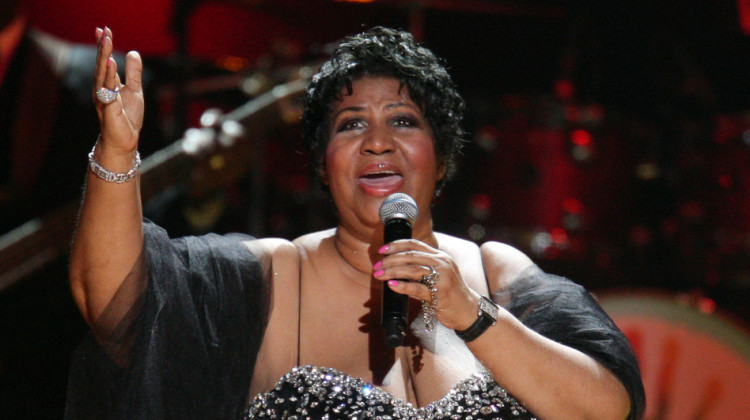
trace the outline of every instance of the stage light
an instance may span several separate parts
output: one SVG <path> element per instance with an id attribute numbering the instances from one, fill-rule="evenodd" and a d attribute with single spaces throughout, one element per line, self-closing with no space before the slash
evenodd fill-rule
<path id="1" fill-rule="evenodd" d="M 554 92 L 558 99 L 565 101 L 571 100 L 575 94 L 575 86 L 571 80 L 565 79 L 561 79 L 555 82 L 554 88 Z"/>
<path id="2" fill-rule="evenodd" d="M 472 217 L 477 220 L 483 221 L 488 219 L 490 215 L 491 205 L 491 200 L 489 195 L 483 194 L 475 194 L 470 200 L 469 212 Z"/>
<path id="3" fill-rule="evenodd" d="M 575 145 L 583 147 L 588 147 L 592 145 L 593 139 L 592 141 L 592 136 L 588 131 L 581 129 L 576 129 L 571 132 L 570 136 L 571 142 Z"/>

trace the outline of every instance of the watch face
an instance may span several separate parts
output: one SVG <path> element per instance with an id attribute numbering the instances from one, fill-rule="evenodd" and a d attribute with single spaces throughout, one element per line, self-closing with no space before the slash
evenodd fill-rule
<path id="1" fill-rule="evenodd" d="M 480 310 L 489 316 L 494 320 L 498 319 L 497 318 L 498 309 L 496 305 L 491 301 L 487 298 L 483 296 L 480 300 Z"/>

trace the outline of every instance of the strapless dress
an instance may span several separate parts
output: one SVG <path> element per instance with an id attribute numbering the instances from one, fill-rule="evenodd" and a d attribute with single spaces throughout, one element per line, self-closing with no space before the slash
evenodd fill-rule
<path id="1" fill-rule="evenodd" d="M 280 380 L 272 390 L 257 395 L 248 405 L 244 419 L 266 418 L 302 420 L 307 419 L 322 420 L 347 419 L 414 419 L 535 419 L 534 415 L 527 410 L 492 379 L 488 372 L 476 373 L 458 383 L 442 398 L 424 407 L 417 407 L 358 378 L 352 377 L 335 369 L 309 365 L 294 368 Z"/>

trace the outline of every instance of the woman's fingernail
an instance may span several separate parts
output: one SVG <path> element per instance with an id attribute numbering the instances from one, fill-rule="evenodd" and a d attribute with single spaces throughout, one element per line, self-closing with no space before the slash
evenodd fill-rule
<path id="1" fill-rule="evenodd" d="M 377 251 L 381 254 L 384 253 L 389 249 L 389 245 L 387 244 L 385 245 L 384 245 Z"/>
<path id="2" fill-rule="evenodd" d="M 388 280 L 387 283 L 390 286 L 397 286 L 399 285 L 399 281 L 395 280 Z"/>
<path id="3" fill-rule="evenodd" d="M 382 260 L 377 262 L 376 262 L 373 267 L 374 270 L 378 270 L 382 265 Z"/>
<path id="4" fill-rule="evenodd" d="M 374 277 L 378 277 L 384 274 L 384 270 L 381 269 L 381 270 L 376 271 L 373 275 Z"/>

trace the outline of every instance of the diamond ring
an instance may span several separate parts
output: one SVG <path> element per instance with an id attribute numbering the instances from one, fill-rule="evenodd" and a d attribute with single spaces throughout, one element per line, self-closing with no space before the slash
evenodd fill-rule
<path id="1" fill-rule="evenodd" d="M 96 92 L 96 96 L 99 101 L 104 104 L 108 104 L 113 102 L 117 99 L 117 95 L 119 94 L 118 90 L 112 90 L 105 87 L 100 87 Z"/>

